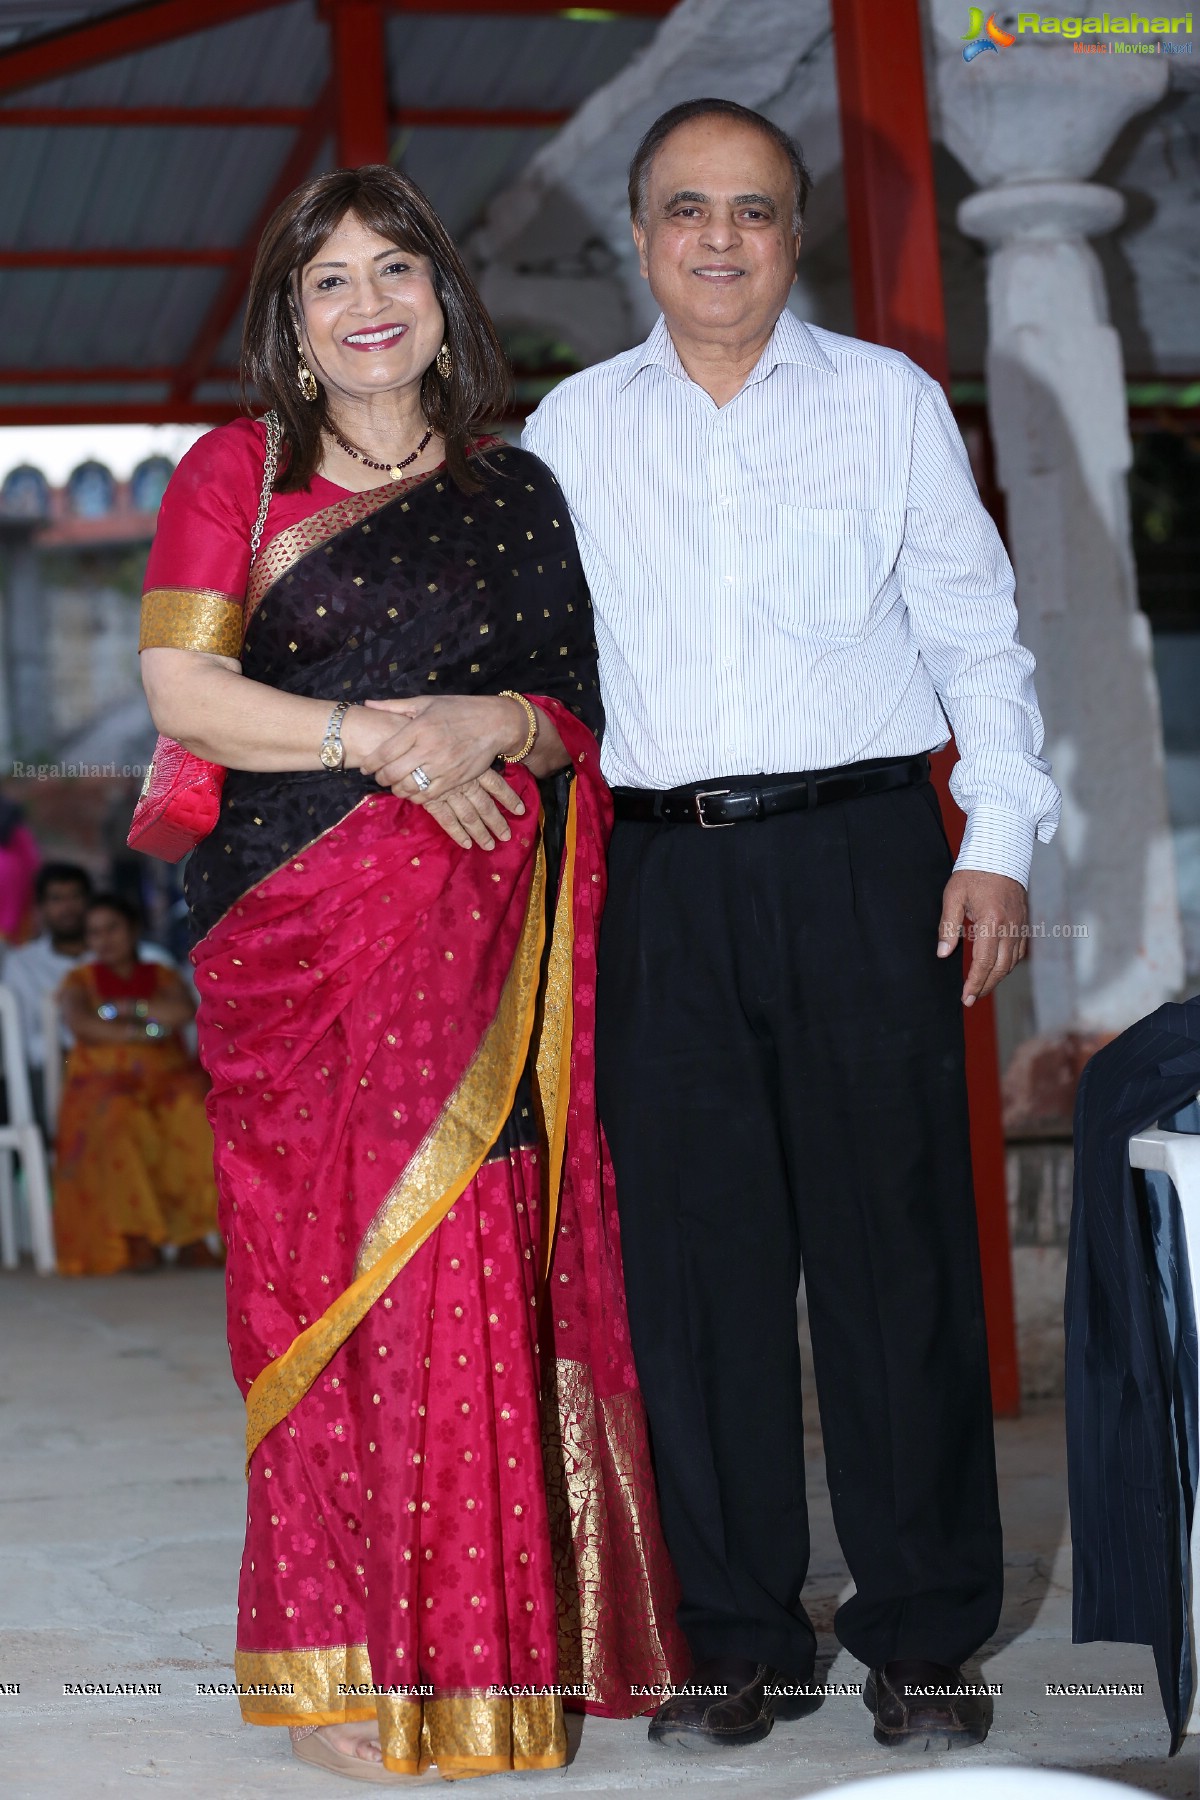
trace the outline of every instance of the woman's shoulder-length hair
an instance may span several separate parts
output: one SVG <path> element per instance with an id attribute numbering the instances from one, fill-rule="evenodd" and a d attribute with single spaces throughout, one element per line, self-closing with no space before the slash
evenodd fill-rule
<path id="1" fill-rule="evenodd" d="M 452 369 L 443 377 L 432 363 L 422 379 L 421 402 L 426 422 L 445 442 L 447 470 L 460 489 L 474 492 L 480 485 L 468 462 L 468 447 L 483 426 L 503 414 L 510 396 L 509 370 L 496 332 L 458 250 L 421 189 L 388 164 L 330 171 L 298 187 L 280 204 L 263 230 L 253 269 L 242 340 L 241 377 L 244 402 L 252 389 L 281 419 L 286 449 L 275 488 L 287 492 L 308 487 L 320 459 L 321 432 L 328 419 L 326 389 L 319 383 L 316 401 L 304 400 L 297 381 L 297 336 L 293 309 L 298 303 L 298 276 L 348 211 L 396 247 L 429 258 L 435 292 L 443 312 Z"/>

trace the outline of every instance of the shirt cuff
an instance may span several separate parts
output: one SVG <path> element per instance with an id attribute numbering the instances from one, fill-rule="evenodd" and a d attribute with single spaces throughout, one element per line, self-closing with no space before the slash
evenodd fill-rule
<path id="1" fill-rule="evenodd" d="M 955 870 L 968 869 L 1007 876 L 1027 888 L 1035 834 L 1035 823 L 1024 816 L 992 805 L 976 805 L 968 815 L 961 847 L 954 865 Z"/>

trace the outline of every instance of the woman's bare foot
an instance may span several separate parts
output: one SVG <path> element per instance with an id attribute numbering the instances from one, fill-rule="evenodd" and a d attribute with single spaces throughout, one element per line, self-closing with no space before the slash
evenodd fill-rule
<path id="1" fill-rule="evenodd" d="M 382 1763 L 382 1754 L 377 1721 L 368 1720 L 319 1727 L 314 1734 L 327 1742 L 331 1748 L 340 1754 L 354 1756 L 365 1762 Z"/>

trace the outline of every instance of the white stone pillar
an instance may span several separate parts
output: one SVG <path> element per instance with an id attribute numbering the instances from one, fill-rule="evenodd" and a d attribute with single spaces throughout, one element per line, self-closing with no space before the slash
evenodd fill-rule
<path id="1" fill-rule="evenodd" d="M 1030 966 L 1038 1033 L 1118 1030 L 1178 992 L 1184 977 L 1183 947 L 1166 795 L 1159 703 L 1147 620 L 1138 607 L 1125 480 L 1131 459 L 1120 339 L 1109 323 L 1102 268 L 1087 238 L 1114 229 L 1125 212 L 1121 194 L 1086 180 L 1125 121 L 1160 98 L 1169 77 L 1164 58 L 1076 57 L 1065 44 L 1020 44 L 965 67 L 961 54 L 961 8 L 933 0 L 942 136 L 982 187 L 959 208 L 960 228 L 989 245 L 987 380 L 999 480 L 1005 492 L 1023 640 L 1034 653 L 1049 755 L 1064 796 L 1062 824 L 1054 841 L 1035 854 L 1031 884 L 1032 917 L 1087 936 L 1049 936 L 1034 943 Z"/>

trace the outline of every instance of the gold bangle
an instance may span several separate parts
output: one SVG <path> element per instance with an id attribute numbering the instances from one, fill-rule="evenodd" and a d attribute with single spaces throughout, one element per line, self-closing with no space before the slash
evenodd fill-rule
<path id="1" fill-rule="evenodd" d="M 516 701 L 524 708 L 528 721 L 528 730 L 526 738 L 520 750 L 514 754 L 502 753 L 504 761 L 510 763 L 524 763 L 532 751 L 537 738 L 539 726 L 537 712 L 526 697 L 511 690 L 502 690 L 499 697 Z"/>

